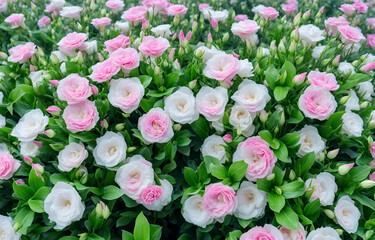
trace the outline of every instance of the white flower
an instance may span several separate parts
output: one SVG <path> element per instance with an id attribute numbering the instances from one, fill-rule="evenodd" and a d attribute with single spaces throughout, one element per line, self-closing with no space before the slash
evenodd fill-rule
<path id="1" fill-rule="evenodd" d="M 204 63 L 214 56 L 220 54 L 225 54 L 225 52 L 217 49 L 212 44 L 211 48 L 209 48 L 205 46 L 201 46 L 196 50 L 200 49 L 199 50 L 203 52 L 202 58 Z"/>
<path id="2" fill-rule="evenodd" d="M 7 12 L 8 10 L 8 8 L 7 1 L 1 1 L 0 4 L 0 12 L 3 13 Z"/>
<path id="3" fill-rule="evenodd" d="M 152 28 L 151 31 L 152 32 L 158 37 L 160 36 L 165 38 L 169 38 L 171 34 L 170 27 L 171 29 L 171 25 L 169 24 L 163 24 Z"/>
<path id="4" fill-rule="evenodd" d="M 375 120 L 375 110 L 374 110 L 370 113 L 369 122 Z"/>
<path id="5" fill-rule="evenodd" d="M 2 115 L 0 115 L 0 128 L 4 128 L 6 125 L 6 118 Z"/>
<path id="6" fill-rule="evenodd" d="M 325 148 L 325 143 L 322 139 L 316 127 L 305 125 L 300 131 L 296 132 L 296 133 L 300 135 L 300 139 L 298 143 L 298 144 L 302 144 L 301 145 L 298 151 L 298 155 L 302 157 L 303 156 L 311 152 L 315 152 L 315 159 L 319 159 L 318 158 L 320 154 Z"/>
<path id="7" fill-rule="evenodd" d="M 250 113 L 247 109 L 247 108 L 241 105 L 236 105 L 231 109 L 231 113 L 229 117 L 229 122 L 234 128 L 235 129 L 240 129 L 241 133 L 246 137 L 250 137 L 253 133 L 255 129 L 254 125 L 252 124 L 255 117 L 255 113 Z"/>
<path id="8" fill-rule="evenodd" d="M 261 47 L 263 56 L 270 56 L 270 50 L 267 48 L 265 48 Z"/>
<path id="9" fill-rule="evenodd" d="M 33 109 L 22 116 L 22 117 L 17 124 L 13 129 L 11 133 L 11 136 L 17 137 L 19 141 L 30 141 L 34 140 L 37 136 L 39 134 L 43 132 L 48 123 L 49 119 L 48 117 L 43 115 L 43 112 L 39 109 Z"/>
<path id="10" fill-rule="evenodd" d="M 260 11 L 264 8 L 265 8 L 265 6 L 261 4 L 258 5 L 254 7 L 253 7 L 251 11 L 255 13 L 253 14 L 257 14 L 258 12 L 258 15 Z"/>
<path id="11" fill-rule="evenodd" d="M 248 181 L 245 181 L 241 183 L 236 195 L 238 200 L 238 206 L 234 214 L 238 218 L 249 220 L 247 219 L 255 218 L 259 217 L 264 214 L 265 208 L 267 204 L 266 193 L 258 189 L 256 184 Z"/>
<path id="12" fill-rule="evenodd" d="M 316 178 L 315 179 L 309 178 L 305 183 L 305 189 L 308 190 L 313 190 L 313 192 L 311 196 L 310 201 L 313 201 L 319 198 L 322 206 L 325 206 L 332 205 L 335 197 L 335 193 L 337 192 L 337 186 L 335 182 L 335 178 L 332 174 L 325 172 L 318 174 Z"/>
<path id="13" fill-rule="evenodd" d="M 233 94 L 232 99 L 237 103 L 246 107 L 248 111 L 253 112 L 257 112 L 263 110 L 268 102 L 269 102 L 271 98 L 268 92 L 268 91 L 267 87 L 261 84 L 258 84 L 251 80 L 245 79 L 244 80 L 239 86 L 237 91 Z"/>
<path id="14" fill-rule="evenodd" d="M 346 106 L 345 111 L 356 110 L 360 110 L 359 99 L 356 94 L 354 90 L 351 89 L 350 92 L 350 96 L 345 105 Z"/>
<path id="15" fill-rule="evenodd" d="M 320 30 L 319 28 L 312 24 L 307 24 L 309 25 L 302 25 L 299 29 L 299 35 L 303 45 L 306 46 L 312 46 L 316 43 L 326 38 L 321 35 L 324 33 L 324 30 Z"/>
<path id="16" fill-rule="evenodd" d="M 123 78 L 111 81 L 110 86 L 108 97 L 109 102 L 115 107 L 119 108 L 126 113 L 130 113 L 137 109 L 140 103 L 140 102 L 144 95 L 144 88 L 140 81 L 136 76 L 131 78 Z"/>
<path id="17" fill-rule="evenodd" d="M 143 189 L 150 186 L 154 183 L 154 172 L 151 163 L 146 160 L 140 155 L 136 155 L 128 159 L 127 158 L 127 163 L 120 167 L 116 173 L 115 182 L 119 185 L 121 189 L 126 195 L 134 200 L 138 200 Z"/>
<path id="18" fill-rule="evenodd" d="M 32 157 L 36 157 L 39 153 L 39 146 L 32 141 L 22 141 L 20 144 L 20 151 L 21 155 L 26 156 Z"/>
<path id="19" fill-rule="evenodd" d="M 93 153 L 95 160 L 98 165 L 109 167 L 113 167 L 122 161 L 125 160 L 126 156 L 127 145 L 125 141 L 123 136 L 119 133 L 111 132 L 113 131 L 108 131 L 101 137 L 96 139 L 97 145 L 94 149 Z"/>
<path id="20" fill-rule="evenodd" d="M 339 235 L 333 228 L 329 227 L 325 227 L 323 228 L 319 228 L 310 232 L 306 240 L 341 240 L 340 236 Z"/>
<path id="21" fill-rule="evenodd" d="M 225 163 L 226 159 L 226 151 L 224 147 L 225 146 L 227 146 L 222 137 L 215 135 L 211 135 L 205 139 L 203 144 L 201 150 L 203 156 L 209 156 L 214 157 L 220 160 L 220 162 Z"/>
<path id="22" fill-rule="evenodd" d="M 58 58 L 59 62 L 61 62 L 68 61 L 67 57 L 63 52 L 59 51 L 54 51 L 51 53 L 51 57 L 50 57 L 52 60 L 52 54 L 53 54 Z"/>
<path id="23" fill-rule="evenodd" d="M 317 60 L 319 59 L 322 52 L 323 52 L 326 47 L 326 46 L 319 45 L 319 46 L 314 47 L 312 51 L 312 57 Z"/>
<path id="24" fill-rule="evenodd" d="M 185 87 L 181 87 L 175 92 L 166 98 L 165 99 L 165 104 L 164 109 L 166 113 L 170 116 L 173 121 L 183 124 L 190 124 L 195 121 L 199 118 L 199 114 L 196 108 L 195 103 L 195 99 L 193 93 L 189 88 Z"/>
<path id="25" fill-rule="evenodd" d="M 161 198 L 155 201 L 151 204 L 150 205 L 144 204 L 142 205 L 149 210 L 154 211 L 160 211 L 167 205 L 171 202 L 171 197 L 173 189 L 173 188 L 172 184 L 168 181 L 163 179 L 160 179 L 161 186 L 163 190 Z"/>
<path id="26" fill-rule="evenodd" d="M 4 95 L 3 92 L 0 91 L 0 104 L 3 104 L 3 99 Z"/>
<path id="27" fill-rule="evenodd" d="M 346 62 L 340 62 L 339 66 L 338 67 L 338 72 L 345 75 L 349 73 L 350 71 L 353 75 L 355 73 L 355 69 L 352 65 L 352 64 L 345 61 Z"/>
<path id="28" fill-rule="evenodd" d="M 7 216 L 1 215 L 0 216 L 0 230 L 1 236 L 0 234 L 1 239 L 8 240 L 19 240 L 21 236 L 21 234 L 15 232 L 13 226 L 13 219 Z"/>
<path id="29" fill-rule="evenodd" d="M 213 10 L 206 10 L 208 11 L 203 11 L 204 17 L 207 19 L 213 18 L 219 22 L 225 22 L 227 18 L 229 13 L 228 10 L 217 11 Z M 206 15 L 205 12 L 208 12 Z"/>
<path id="30" fill-rule="evenodd" d="M 224 131 L 224 126 L 222 120 L 222 118 L 216 121 L 212 121 L 212 127 L 219 133 L 225 132 Z"/>
<path id="31" fill-rule="evenodd" d="M 62 11 L 60 11 L 60 16 L 64 18 L 69 18 L 74 19 L 78 21 L 80 20 L 80 13 L 83 9 L 81 7 L 75 6 L 67 6 L 62 8 Z"/>
<path id="32" fill-rule="evenodd" d="M 371 54 L 368 54 L 363 63 L 365 65 L 375 61 L 375 55 Z M 360 45 L 361 47 L 361 44 Z"/>
<path id="33" fill-rule="evenodd" d="M 341 132 L 348 135 L 348 137 L 360 137 L 362 133 L 363 129 L 363 125 L 364 123 L 362 119 L 359 115 L 354 113 L 350 111 L 347 111 L 342 117 L 343 124 L 342 126 L 342 130 Z"/>
<path id="34" fill-rule="evenodd" d="M 126 22 L 122 21 L 119 21 L 115 22 L 115 29 L 118 30 L 122 31 L 123 33 L 127 33 L 129 30 L 129 23 L 125 21 Z"/>
<path id="35" fill-rule="evenodd" d="M 1 72 L 0 73 L 0 81 L 4 79 L 5 75 L 5 73 Z"/>
<path id="36" fill-rule="evenodd" d="M 241 78 L 245 78 L 254 76 L 253 71 L 253 66 L 251 62 L 250 63 L 248 59 L 243 59 L 245 60 L 240 60 L 240 68 L 238 73 L 237 73 Z"/>
<path id="37" fill-rule="evenodd" d="M 209 216 L 202 208 L 203 198 L 199 195 L 195 195 L 190 197 L 184 202 L 183 209 L 182 208 L 183 213 L 182 214 L 185 220 L 188 222 L 201 227 L 204 228 L 213 222 L 213 218 L 209 217 Z"/>
<path id="38" fill-rule="evenodd" d="M 55 8 L 59 9 L 62 9 L 65 3 L 65 0 L 51 0 L 51 6 L 52 4 Z"/>
<path id="39" fill-rule="evenodd" d="M 208 121 L 216 121 L 223 117 L 226 105 L 228 101 L 228 94 L 226 89 L 222 87 L 216 87 L 215 89 L 205 86 L 201 88 L 196 96 L 196 105 L 197 109 L 201 114 L 205 116 Z"/>
<path id="40" fill-rule="evenodd" d="M 84 51 L 89 55 L 93 55 L 92 54 L 97 52 L 97 42 L 98 41 L 95 40 L 91 41 L 85 42 L 85 47 Z"/>
<path id="41" fill-rule="evenodd" d="M 64 149 L 60 151 L 57 158 L 58 158 L 58 163 L 59 163 L 58 167 L 60 171 L 70 172 L 74 167 L 75 168 L 79 167 L 82 163 L 88 156 L 88 152 L 85 148 L 84 144 L 82 143 L 77 143 L 73 142 L 69 144 L 64 148 Z"/>
<path id="42" fill-rule="evenodd" d="M 47 73 L 43 70 L 38 70 L 40 71 L 30 72 L 30 73 L 28 77 L 30 78 L 34 87 L 38 86 L 39 85 L 43 82 L 43 76 Z"/>
<path id="43" fill-rule="evenodd" d="M 0 143 L 0 153 L 9 153 L 9 151 L 6 144 L 4 143 Z"/>
<path id="44" fill-rule="evenodd" d="M 363 46 L 359 43 L 355 43 L 351 44 L 346 44 L 343 49 L 343 51 L 344 55 L 354 54 L 359 52 L 359 49 Z"/>
<path id="45" fill-rule="evenodd" d="M 372 97 L 374 94 L 374 85 L 373 85 L 371 80 L 364 82 L 358 84 L 358 92 L 363 99 L 370 101 L 372 101 L 373 98 Z"/>
<path id="46" fill-rule="evenodd" d="M 44 209 L 48 216 L 49 220 L 56 223 L 55 229 L 60 230 L 71 224 L 73 221 L 77 221 L 82 218 L 85 207 L 80 196 L 76 190 L 72 186 L 67 183 L 63 182 L 57 182 L 50 193 L 46 198 L 44 202 Z"/>
<path id="47" fill-rule="evenodd" d="M 358 227 L 359 220 L 361 216 L 361 215 L 358 209 L 354 204 L 354 202 L 349 196 L 345 195 L 346 196 L 341 197 L 338 202 L 334 210 L 335 215 L 340 226 L 344 228 L 348 233 L 354 233 L 357 231 Z"/>

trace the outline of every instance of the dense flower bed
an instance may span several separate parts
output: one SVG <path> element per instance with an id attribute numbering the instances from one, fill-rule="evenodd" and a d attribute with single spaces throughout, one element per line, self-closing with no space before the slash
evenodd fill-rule
<path id="1" fill-rule="evenodd" d="M 163 0 L 126 1 L 118 0 L 0 0 L 0 239 L 41 239 L 84 240 L 117 239 L 154 240 L 158 239 L 303 240 L 374 239 L 375 217 L 375 145 L 373 138 L 375 125 L 374 96 L 375 36 L 375 1 L 361 2 L 327 1 L 209 0 L 205 3 L 190 1 L 180 3 Z"/>

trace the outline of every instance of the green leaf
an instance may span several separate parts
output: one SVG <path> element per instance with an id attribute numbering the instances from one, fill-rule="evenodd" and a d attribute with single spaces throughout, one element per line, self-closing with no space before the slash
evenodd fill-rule
<path id="1" fill-rule="evenodd" d="M 28 202 L 29 207 L 35 212 L 39 213 L 43 213 L 44 211 L 44 201 L 40 200 L 34 200 L 30 199 Z"/>
<path id="2" fill-rule="evenodd" d="M 299 177 L 303 177 L 309 170 L 313 165 L 315 161 L 315 154 L 314 152 L 310 152 L 301 158 L 296 160 L 295 167 L 295 171 L 297 176 Z"/>
<path id="3" fill-rule="evenodd" d="M 269 131 L 267 130 L 263 130 L 258 133 L 258 134 L 262 139 L 268 143 L 272 143 L 273 137 Z"/>
<path id="4" fill-rule="evenodd" d="M 281 210 L 285 205 L 285 198 L 282 196 L 275 193 L 271 193 L 267 195 L 267 200 L 269 204 L 270 209 L 275 212 L 280 212 Z"/>
<path id="5" fill-rule="evenodd" d="M 264 72 L 266 80 L 271 89 L 274 89 L 276 85 L 276 82 L 279 76 L 279 73 L 277 69 L 272 65 L 270 66 L 269 66 L 265 72 Z"/>
<path id="6" fill-rule="evenodd" d="M 219 179 L 223 179 L 227 178 L 228 174 L 227 175 L 227 170 L 224 166 L 220 165 L 213 165 L 209 168 L 211 168 L 211 174 L 215 177 Z"/>
<path id="7" fill-rule="evenodd" d="M 122 240 L 134 240 L 134 238 L 133 234 L 130 233 L 130 232 L 123 230 L 122 231 Z"/>
<path id="8" fill-rule="evenodd" d="M 288 159 L 288 150 L 286 146 L 283 142 L 279 142 L 280 144 L 279 148 L 275 150 L 274 149 L 274 154 L 275 154 L 277 158 L 283 162 L 290 163 L 291 161 L 289 157 Z"/>
<path id="9" fill-rule="evenodd" d="M 28 227 L 31 225 L 34 219 L 34 215 L 35 213 L 30 208 L 26 206 L 27 207 L 23 207 L 17 214 L 14 219 L 14 224 L 18 224 L 19 228 L 18 233 L 22 234 L 26 234 L 27 232 Z"/>
<path id="10" fill-rule="evenodd" d="M 219 166 L 222 165 L 219 159 L 216 158 L 211 156 L 205 156 L 203 157 L 207 170 L 208 173 L 211 173 L 212 166 L 219 165 Z"/>
<path id="11" fill-rule="evenodd" d="M 24 95 L 28 94 L 33 95 L 34 93 L 34 89 L 32 86 L 24 84 L 18 84 L 10 93 L 8 99 L 9 104 L 12 104 L 18 102 Z"/>
<path id="12" fill-rule="evenodd" d="M 356 194 L 351 195 L 352 198 L 356 200 L 363 205 L 368 207 L 372 209 L 374 212 L 375 210 L 375 201 L 361 194 L 356 193 Z"/>
<path id="13" fill-rule="evenodd" d="M 203 117 L 199 117 L 199 119 L 195 121 L 191 124 L 192 129 L 198 134 L 198 136 L 202 138 L 202 139 L 206 139 L 208 136 L 209 132 L 209 128 L 207 122 Z"/>
<path id="14" fill-rule="evenodd" d="M 69 179 L 65 176 L 61 174 L 55 173 L 50 176 L 50 181 L 54 184 L 55 184 L 60 181 L 64 182 L 69 183 Z"/>
<path id="15" fill-rule="evenodd" d="M 161 238 L 162 232 L 162 227 L 158 225 L 150 224 L 150 240 L 159 240 Z"/>
<path id="16" fill-rule="evenodd" d="M 145 89 L 147 88 L 152 81 L 152 77 L 147 75 L 142 75 L 140 76 L 139 77 L 139 78 L 141 82 Z"/>
<path id="17" fill-rule="evenodd" d="M 17 185 L 15 181 L 14 180 L 12 187 L 13 185 L 13 190 L 18 197 L 22 199 L 27 201 L 29 199 L 34 195 L 34 191 L 29 186 L 25 185 Z"/>
<path id="18" fill-rule="evenodd" d="M 103 194 L 102 198 L 106 200 L 114 200 L 120 198 L 124 193 L 117 187 L 113 185 L 111 185 L 103 188 Z"/>
<path id="19" fill-rule="evenodd" d="M 47 196 L 51 191 L 51 188 L 47 187 L 42 187 L 38 189 L 38 190 L 32 198 L 33 199 L 38 200 L 42 200 L 44 201 Z"/>
<path id="20" fill-rule="evenodd" d="M 31 187 L 34 191 L 36 191 L 40 188 L 46 185 L 43 179 L 43 176 L 37 176 L 34 170 L 33 169 L 30 171 L 29 178 L 29 183 Z"/>
<path id="21" fill-rule="evenodd" d="M 67 61 L 65 62 L 66 70 L 67 74 L 76 73 L 80 72 L 79 71 L 79 67 L 77 66 L 80 66 L 76 63 Z"/>
<path id="22" fill-rule="evenodd" d="M 364 180 L 369 175 L 371 171 L 371 167 L 367 165 L 361 165 L 363 166 L 359 166 L 352 168 L 349 172 L 349 176 L 351 180 L 351 182 L 358 182 Z"/>
<path id="23" fill-rule="evenodd" d="M 296 74 L 296 69 L 294 65 L 290 62 L 286 60 L 280 71 L 283 75 L 285 71 L 287 73 L 286 80 L 285 82 L 287 86 L 292 87 L 293 85 L 293 81 L 292 81 Z"/>
<path id="24" fill-rule="evenodd" d="M 303 195 L 305 191 L 304 182 L 300 181 L 293 181 L 293 182 L 283 185 L 280 187 L 282 191 L 283 196 L 287 199 L 298 197 Z"/>
<path id="25" fill-rule="evenodd" d="M 278 223 L 283 226 L 289 228 L 293 230 L 298 230 L 299 228 L 299 220 L 298 216 L 292 209 L 288 207 L 284 207 L 279 213 L 275 212 L 275 216 Z"/>
<path id="26" fill-rule="evenodd" d="M 175 86 L 179 79 L 179 73 L 175 72 L 171 72 L 173 73 L 170 73 L 166 76 L 165 81 L 165 87 L 168 88 Z"/>
<path id="27" fill-rule="evenodd" d="M 144 112 L 148 112 L 149 110 L 153 108 L 155 102 L 147 99 L 146 98 L 142 98 L 140 104 L 141 107 Z"/>
<path id="28" fill-rule="evenodd" d="M 184 170 L 184 176 L 186 181 L 189 185 L 193 187 L 198 185 L 199 181 L 198 182 L 198 177 L 194 170 L 188 167 L 185 167 Z"/>
<path id="29" fill-rule="evenodd" d="M 280 101 L 286 98 L 286 97 L 288 93 L 288 89 L 285 87 L 280 86 L 276 86 L 276 88 L 274 90 L 274 96 L 276 100 L 276 101 Z"/>
<path id="30" fill-rule="evenodd" d="M 242 228 L 246 228 L 252 221 L 252 219 L 245 220 L 240 218 L 237 218 L 238 222 L 241 226 Z"/>
<path id="31" fill-rule="evenodd" d="M 122 213 L 121 212 L 121 217 L 117 220 L 116 225 L 116 227 L 126 226 L 127 225 L 131 222 L 132 222 L 134 218 L 138 215 L 138 213 L 133 211 L 126 211 Z"/>
<path id="32" fill-rule="evenodd" d="M 309 203 L 305 206 L 303 211 L 304 215 L 310 219 L 314 219 L 314 220 L 318 218 L 320 214 L 320 209 L 321 205 L 320 200 L 319 198 Z"/>
<path id="33" fill-rule="evenodd" d="M 134 230 L 134 239 L 137 240 L 150 240 L 150 226 L 148 221 L 144 215 L 142 211 L 137 217 L 136 220 Z"/>
<path id="34" fill-rule="evenodd" d="M 191 143 L 191 139 L 185 136 L 180 136 L 176 139 L 177 141 L 177 145 L 181 147 L 182 146 L 187 146 Z"/>
<path id="35" fill-rule="evenodd" d="M 240 180 L 246 175 L 246 171 L 249 165 L 242 160 L 240 161 L 234 162 L 229 168 L 228 175 L 230 179 L 234 182 L 242 181 Z"/>
<path id="36" fill-rule="evenodd" d="M 287 147 L 291 147 L 294 146 L 298 143 L 300 139 L 300 135 L 296 133 L 289 133 L 285 135 L 280 139 Z"/>
<path id="37" fill-rule="evenodd" d="M 79 240 L 79 238 L 74 236 L 66 236 L 59 239 L 60 240 Z"/>
<path id="38" fill-rule="evenodd" d="M 342 84 L 340 86 L 339 90 L 343 90 L 350 89 L 358 85 L 359 83 L 364 82 L 371 79 L 372 77 L 368 74 L 358 73 L 354 73 L 356 74 L 351 74 L 349 78 Z"/>

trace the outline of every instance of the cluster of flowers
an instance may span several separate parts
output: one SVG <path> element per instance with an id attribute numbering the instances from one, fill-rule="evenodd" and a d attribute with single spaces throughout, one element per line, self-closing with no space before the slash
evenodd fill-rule
<path id="1" fill-rule="evenodd" d="M 368 18 L 375 10 L 375 1 L 365 2 L 354 0 L 352 4 L 342 4 L 328 17 L 317 1 L 241 1 L 175 4 L 162 0 L 145 0 L 140 3 L 117 0 L 84 1 L 79 6 L 60 0 L 51 0 L 43 6 L 26 0 L 0 0 L 0 41 L 5 42 L 0 45 L 0 181 L 2 190 L 0 204 L 0 234 L 5 239 L 66 239 L 118 239 L 161 239 L 178 236 L 182 239 L 306 240 L 372 239 L 375 226 L 375 144 L 373 140 L 375 121 L 374 93 L 375 47 L 375 18 Z M 141 214 L 133 225 L 133 219 L 142 211 L 153 224 L 140 223 Z"/>

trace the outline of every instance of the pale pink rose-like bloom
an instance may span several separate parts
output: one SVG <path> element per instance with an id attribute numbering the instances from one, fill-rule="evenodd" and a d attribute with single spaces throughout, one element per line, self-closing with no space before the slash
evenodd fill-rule
<path id="1" fill-rule="evenodd" d="M 279 15 L 279 12 L 275 9 L 271 7 L 264 7 L 266 8 L 262 8 L 259 12 L 260 15 L 264 20 L 269 21 L 267 20 L 272 20 L 276 19 Z"/>
<path id="2" fill-rule="evenodd" d="M 173 124 L 170 118 L 163 109 L 159 108 L 152 108 L 148 113 L 139 118 L 138 124 L 138 128 L 146 142 L 146 144 L 155 143 L 165 143 L 169 141 L 173 137 L 174 133 L 172 127 Z"/>
<path id="3" fill-rule="evenodd" d="M 121 0 L 108 0 L 105 5 L 110 9 L 115 13 L 116 13 L 120 12 L 123 8 L 124 6 L 124 2 Z"/>
<path id="4" fill-rule="evenodd" d="M 170 47 L 170 44 L 168 40 L 164 38 L 160 37 L 156 38 L 152 36 L 144 36 L 142 42 L 139 47 L 139 51 L 146 55 L 147 56 L 157 57 L 161 56 L 164 52 L 164 51 Z"/>
<path id="5" fill-rule="evenodd" d="M 93 71 L 90 77 L 92 80 L 100 83 L 101 82 L 105 82 L 109 80 L 121 70 L 121 69 L 112 59 L 108 59 L 104 61 L 99 63 L 98 63 L 92 67 L 93 69 Z"/>
<path id="6" fill-rule="evenodd" d="M 96 107 L 94 103 L 87 100 L 74 104 L 69 104 L 64 110 L 62 117 L 66 124 L 68 130 L 73 133 L 85 131 L 88 131 L 94 128 L 99 119 L 99 115 Z"/>
<path id="7" fill-rule="evenodd" d="M 106 51 L 111 52 L 112 52 L 120 48 L 126 48 L 130 43 L 130 39 L 129 37 L 122 34 L 120 34 L 120 35 L 112 39 L 105 41 L 104 44 L 106 47 Z"/>
<path id="8" fill-rule="evenodd" d="M 369 149 L 371 154 L 374 159 L 375 159 L 375 141 L 370 148 L 371 149 Z"/>
<path id="9" fill-rule="evenodd" d="M 353 5 L 354 8 L 360 13 L 366 13 L 368 9 L 368 7 L 365 3 L 361 2 L 355 2 Z"/>
<path id="10" fill-rule="evenodd" d="M 235 16 L 235 20 L 238 21 L 243 21 L 248 19 L 247 15 L 239 14 Z"/>
<path id="11" fill-rule="evenodd" d="M 153 13 L 157 13 L 169 6 L 169 5 L 168 1 L 164 0 L 144 0 L 143 2 L 142 0 L 142 5 L 147 8 L 150 9 Z"/>
<path id="12" fill-rule="evenodd" d="M 272 225 L 268 224 L 265 224 L 264 227 L 257 226 L 251 229 L 247 232 L 241 235 L 240 240 L 284 240 L 284 239 L 281 233 L 277 228 Z"/>
<path id="13" fill-rule="evenodd" d="M 244 160 L 248 165 L 246 174 L 246 178 L 250 181 L 254 181 L 258 179 L 262 179 L 266 177 L 271 174 L 277 160 L 277 158 L 273 152 L 270 148 L 268 143 L 263 140 L 258 136 L 248 138 L 246 141 L 240 143 L 237 148 L 233 156 L 233 162 Z"/>
<path id="14" fill-rule="evenodd" d="M 64 18 L 68 18 L 78 20 L 79 22 L 80 18 L 80 12 L 84 11 L 83 10 L 83 8 L 76 6 L 65 6 L 67 7 L 63 7 L 61 13 L 60 11 L 60 16 Z"/>
<path id="15" fill-rule="evenodd" d="M 222 218 L 229 214 L 232 214 L 236 209 L 238 202 L 236 197 L 235 192 L 232 188 L 221 183 L 215 183 L 207 186 L 204 193 L 202 207 L 205 212 L 211 217 L 217 219 Z"/>
<path id="16" fill-rule="evenodd" d="M 1 153 L 0 154 L 0 180 L 6 180 L 10 179 L 20 166 L 21 165 L 19 161 L 15 160 L 14 157 L 7 152 L 3 152 Z"/>
<path id="17" fill-rule="evenodd" d="M 360 40 L 364 40 L 365 38 L 361 32 L 360 29 L 355 28 L 348 25 L 344 25 L 346 26 L 340 26 L 339 25 L 338 30 L 341 34 L 340 36 L 343 43 L 348 44 L 358 43 Z"/>
<path id="18" fill-rule="evenodd" d="M 186 14 L 188 9 L 187 10 L 186 6 L 177 4 L 172 4 L 174 5 L 170 5 L 167 9 L 167 11 L 168 15 L 173 16 L 179 15 L 178 14 L 182 16 L 182 15 Z"/>
<path id="19" fill-rule="evenodd" d="M 367 46 L 370 46 L 371 48 L 375 48 L 375 34 L 367 34 Z"/>
<path id="20" fill-rule="evenodd" d="M 19 63 L 23 63 L 27 61 L 28 59 L 32 57 L 32 55 L 36 53 L 36 48 L 35 44 L 31 42 L 27 42 L 26 44 L 22 45 L 18 45 L 10 49 L 9 52 L 10 56 L 8 57 L 8 61 L 10 62 Z"/>
<path id="21" fill-rule="evenodd" d="M 71 74 L 59 81 L 59 84 L 57 88 L 57 94 L 59 99 L 68 102 L 68 104 L 73 104 L 78 103 L 85 100 L 92 95 L 91 88 L 89 84 L 89 80 L 83 77 L 81 77 L 77 74 Z"/>
<path id="22" fill-rule="evenodd" d="M 340 10 L 346 15 L 351 16 L 356 10 L 356 8 L 351 4 L 342 4 L 340 8 L 338 9 Z"/>
<path id="23" fill-rule="evenodd" d="M 157 200 L 160 199 L 163 193 L 163 188 L 160 186 L 156 185 L 152 185 L 152 186 L 147 187 L 142 190 L 142 193 L 141 193 L 139 202 L 146 205 L 150 205 L 151 204 Z"/>
<path id="24" fill-rule="evenodd" d="M 282 9 L 286 14 L 290 15 L 292 15 L 296 12 L 297 8 L 297 5 L 293 4 L 282 4 L 281 7 L 282 5 Z"/>
<path id="25" fill-rule="evenodd" d="M 283 226 L 280 229 L 280 231 L 283 236 L 284 240 L 305 240 L 306 238 L 306 232 L 302 224 L 300 222 L 299 224 L 299 228 L 298 230 L 294 230 L 287 228 Z"/>
<path id="26" fill-rule="evenodd" d="M 199 91 L 196 97 L 196 105 L 198 112 L 204 116 L 209 121 L 217 121 L 221 119 L 224 114 L 225 108 L 228 101 L 228 94 L 226 89 L 222 87 L 217 87 L 214 89 L 207 86 L 203 86 Z"/>
<path id="27" fill-rule="evenodd" d="M 337 101 L 336 103 L 334 96 L 327 89 L 312 85 L 305 89 L 305 91 L 300 97 L 298 103 L 300 109 L 304 114 L 307 117 L 311 119 L 317 119 L 322 121 L 328 119 L 330 115 L 331 115 L 335 112 L 337 105 Z"/>
<path id="28" fill-rule="evenodd" d="M 51 24 L 51 20 L 48 16 L 44 16 L 38 20 L 38 26 L 39 28 L 43 28 Z"/>
<path id="29" fill-rule="evenodd" d="M 23 14 L 21 14 L 13 13 L 3 21 L 11 25 L 12 28 L 25 27 L 24 19 L 25 21 L 25 19 Z"/>
<path id="30" fill-rule="evenodd" d="M 96 18 L 92 19 L 91 24 L 95 27 L 101 29 L 109 25 L 110 25 L 111 21 L 111 19 L 107 17 L 103 17 L 101 18 Z"/>
<path id="31" fill-rule="evenodd" d="M 234 84 L 231 81 L 239 72 L 241 68 L 241 62 L 236 58 L 232 55 L 226 54 L 217 54 L 208 60 L 203 70 L 203 74 L 207 77 L 219 81 L 225 81 L 230 85 Z"/>
<path id="32" fill-rule="evenodd" d="M 87 34 L 74 32 L 68 34 L 60 40 L 58 44 L 59 48 L 60 51 L 70 56 L 72 56 L 74 55 L 76 50 L 84 49 L 86 46 L 85 42 L 87 39 Z"/>
<path id="33" fill-rule="evenodd" d="M 366 66 L 361 67 L 361 71 L 368 72 L 369 72 L 375 69 L 375 62 L 372 62 L 365 65 Z"/>
<path id="34" fill-rule="evenodd" d="M 126 48 L 124 49 L 120 48 L 115 51 L 110 55 L 110 59 L 112 59 L 115 63 L 116 64 L 124 69 L 131 70 L 138 67 L 140 61 L 138 53 L 135 48 Z"/>
<path id="35" fill-rule="evenodd" d="M 371 29 L 375 29 L 375 18 L 367 18 L 366 20 L 366 24 L 367 26 L 371 25 Z"/>
<path id="36" fill-rule="evenodd" d="M 325 20 L 325 26 L 328 31 L 328 33 L 334 36 L 336 36 L 337 32 L 339 26 L 344 26 L 349 24 L 347 20 L 343 17 L 341 16 L 337 18 L 336 17 L 332 17 Z"/>
<path id="37" fill-rule="evenodd" d="M 147 9 L 145 7 L 141 6 L 137 6 L 130 8 L 123 13 L 122 17 L 123 19 L 136 25 L 140 22 L 145 18 L 147 13 Z"/>
<path id="38" fill-rule="evenodd" d="M 203 4 L 199 4 L 198 8 L 199 8 L 200 11 L 206 10 L 211 8 L 210 7 L 209 4 L 201 3 Z"/>
<path id="39" fill-rule="evenodd" d="M 331 91 L 334 91 L 338 89 L 340 87 L 339 86 L 334 75 L 335 74 L 322 72 L 316 71 L 311 71 L 308 75 L 308 79 L 311 84 L 317 86 L 325 88 Z"/>
<path id="40" fill-rule="evenodd" d="M 289 4 L 293 4 L 297 6 L 298 6 L 298 0 L 287 0 L 286 3 Z"/>
<path id="41" fill-rule="evenodd" d="M 257 32 L 260 28 L 257 23 L 256 21 L 250 20 L 245 20 L 237 23 L 233 23 L 231 27 L 231 32 L 232 30 L 233 34 L 238 36 L 242 39 L 244 40 L 251 39 L 251 36 L 257 33 Z"/>

